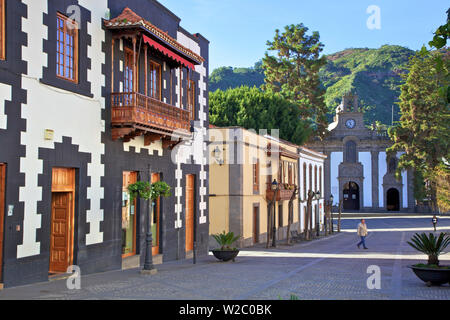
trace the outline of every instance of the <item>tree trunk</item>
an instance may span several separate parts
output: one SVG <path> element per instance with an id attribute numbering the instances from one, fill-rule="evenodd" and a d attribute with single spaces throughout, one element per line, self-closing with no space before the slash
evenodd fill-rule
<path id="1" fill-rule="evenodd" d="M 439 266 L 439 262 L 438 257 L 437 255 L 429 255 L 428 258 L 428 265 L 435 265 Z"/>
<path id="2" fill-rule="evenodd" d="M 267 218 L 268 216 L 267 227 L 267 235 L 266 248 L 269 248 L 270 242 L 271 227 L 271 223 L 272 219 L 271 220 L 272 214 L 272 205 L 270 203 L 272 202 L 270 202 L 268 207 Z"/>
<path id="3" fill-rule="evenodd" d="M 274 197 L 273 198 L 271 202 L 270 200 L 269 207 L 268 218 L 268 222 L 267 227 L 268 225 L 267 239 L 266 248 L 269 248 L 270 244 L 271 237 L 274 237 L 275 237 L 275 233 L 271 236 L 273 227 L 273 218 L 272 214 L 275 215 L 275 211 L 273 207 L 274 203 L 276 202 L 276 198 L 279 190 L 279 187 L 277 187 L 274 193 Z"/>
<path id="4" fill-rule="evenodd" d="M 289 212 L 288 217 L 287 236 L 287 243 L 289 246 L 290 242 L 290 231 L 291 225 L 293 222 L 293 202 L 296 196 L 297 192 L 297 187 L 296 185 L 294 191 L 289 201 Z"/>

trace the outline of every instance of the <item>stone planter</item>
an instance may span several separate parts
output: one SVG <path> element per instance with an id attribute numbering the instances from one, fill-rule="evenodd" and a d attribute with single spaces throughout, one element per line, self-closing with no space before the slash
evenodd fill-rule
<path id="1" fill-rule="evenodd" d="M 424 267 L 410 266 L 410 267 L 416 275 L 416 276 L 427 284 L 427 286 L 436 285 L 438 286 L 446 283 L 450 283 L 450 269 L 446 269 L 430 268 Z"/>
<path id="2" fill-rule="evenodd" d="M 215 249 L 217 250 L 212 250 L 213 254 L 217 259 L 222 261 L 224 262 L 232 260 L 234 262 L 235 259 L 239 253 L 239 250 L 225 250 Z"/>

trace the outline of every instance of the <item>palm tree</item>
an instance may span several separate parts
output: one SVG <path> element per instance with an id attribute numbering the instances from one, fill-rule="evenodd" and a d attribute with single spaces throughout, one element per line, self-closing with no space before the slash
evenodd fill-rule
<path id="1" fill-rule="evenodd" d="M 424 233 L 420 234 L 416 233 L 411 240 L 413 242 L 406 242 L 415 249 L 427 255 L 428 255 L 428 265 L 434 265 L 439 266 L 439 256 L 446 248 L 450 243 L 450 236 L 445 233 L 440 233 L 439 237 L 436 237 L 432 232 L 428 236 Z"/>

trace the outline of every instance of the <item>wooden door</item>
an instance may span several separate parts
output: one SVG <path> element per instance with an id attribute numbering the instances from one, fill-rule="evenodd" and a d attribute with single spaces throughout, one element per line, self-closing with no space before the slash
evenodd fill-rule
<path id="1" fill-rule="evenodd" d="M 185 242 L 186 252 L 193 250 L 194 246 L 194 192 L 194 188 L 195 184 L 194 175 L 187 175 L 186 178 L 186 217 L 185 221 L 186 225 L 185 229 L 186 231 L 186 238 Z"/>
<path id="2" fill-rule="evenodd" d="M 3 251 L 4 229 L 4 220 L 5 200 L 5 191 L 6 169 L 6 165 L 2 164 L 0 164 L 0 282 L 2 282 L 3 259 Z"/>
<path id="3" fill-rule="evenodd" d="M 259 224 L 260 223 L 259 216 L 259 208 L 258 206 L 254 206 L 253 209 L 253 242 L 256 243 L 254 244 L 259 243 L 259 235 L 260 231 Z"/>
<path id="4" fill-rule="evenodd" d="M 70 252 L 71 228 L 70 217 L 71 219 L 71 193 L 54 193 L 52 196 L 52 209 L 51 238 L 50 261 L 50 272 L 66 272 L 71 262 Z"/>
<path id="5" fill-rule="evenodd" d="M 359 198 L 359 187 L 357 183 L 353 182 L 349 182 L 344 185 L 343 196 L 343 206 L 344 210 L 358 210 L 360 209 Z"/>
<path id="6" fill-rule="evenodd" d="M 124 258 L 130 256 L 136 255 L 136 220 L 137 213 L 136 206 L 137 202 L 135 198 L 132 203 L 129 200 L 128 186 L 137 182 L 137 172 L 123 172 L 123 179 L 122 202 L 122 257 Z"/>
<path id="7" fill-rule="evenodd" d="M 75 169 L 69 168 L 54 168 L 52 171 L 52 190 L 51 213 L 50 248 L 50 254 L 49 273 L 63 273 L 67 271 L 68 266 L 73 265 L 74 219 L 74 206 L 75 184 Z"/>
<path id="8" fill-rule="evenodd" d="M 152 254 L 155 255 L 159 254 L 160 250 L 160 198 L 158 198 L 155 202 L 153 209 L 152 220 L 153 218 L 152 225 L 152 233 L 153 243 Z M 160 181 L 160 174 L 156 173 L 152 175 L 151 182 L 154 183 Z"/>

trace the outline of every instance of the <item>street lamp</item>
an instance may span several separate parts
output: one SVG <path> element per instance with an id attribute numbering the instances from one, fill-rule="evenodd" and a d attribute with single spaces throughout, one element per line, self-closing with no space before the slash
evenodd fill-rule
<path id="1" fill-rule="evenodd" d="M 278 183 L 275 178 L 271 185 L 272 189 L 274 192 L 274 198 L 273 213 L 273 217 L 272 242 L 272 246 L 275 247 L 276 247 L 276 219 L 275 215 L 276 205 L 276 200 L 278 188 Z"/>
<path id="2" fill-rule="evenodd" d="M 216 146 L 216 147 L 213 152 L 214 156 L 215 159 L 217 163 L 221 166 L 223 165 L 222 152 L 219 148 L 219 147 Z"/>
<path id="3" fill-rule="evenodd" d="M 319 203 L 321 194 L 320 191 L 317 191 L 314 196 L 317 201 L 318 201 L 316 215 L 316 234 L 318 238 L 320 235 L 320 230 L 319 232 L 320 225 L 319 221 L 320 217 L 319 208 Z"/>

